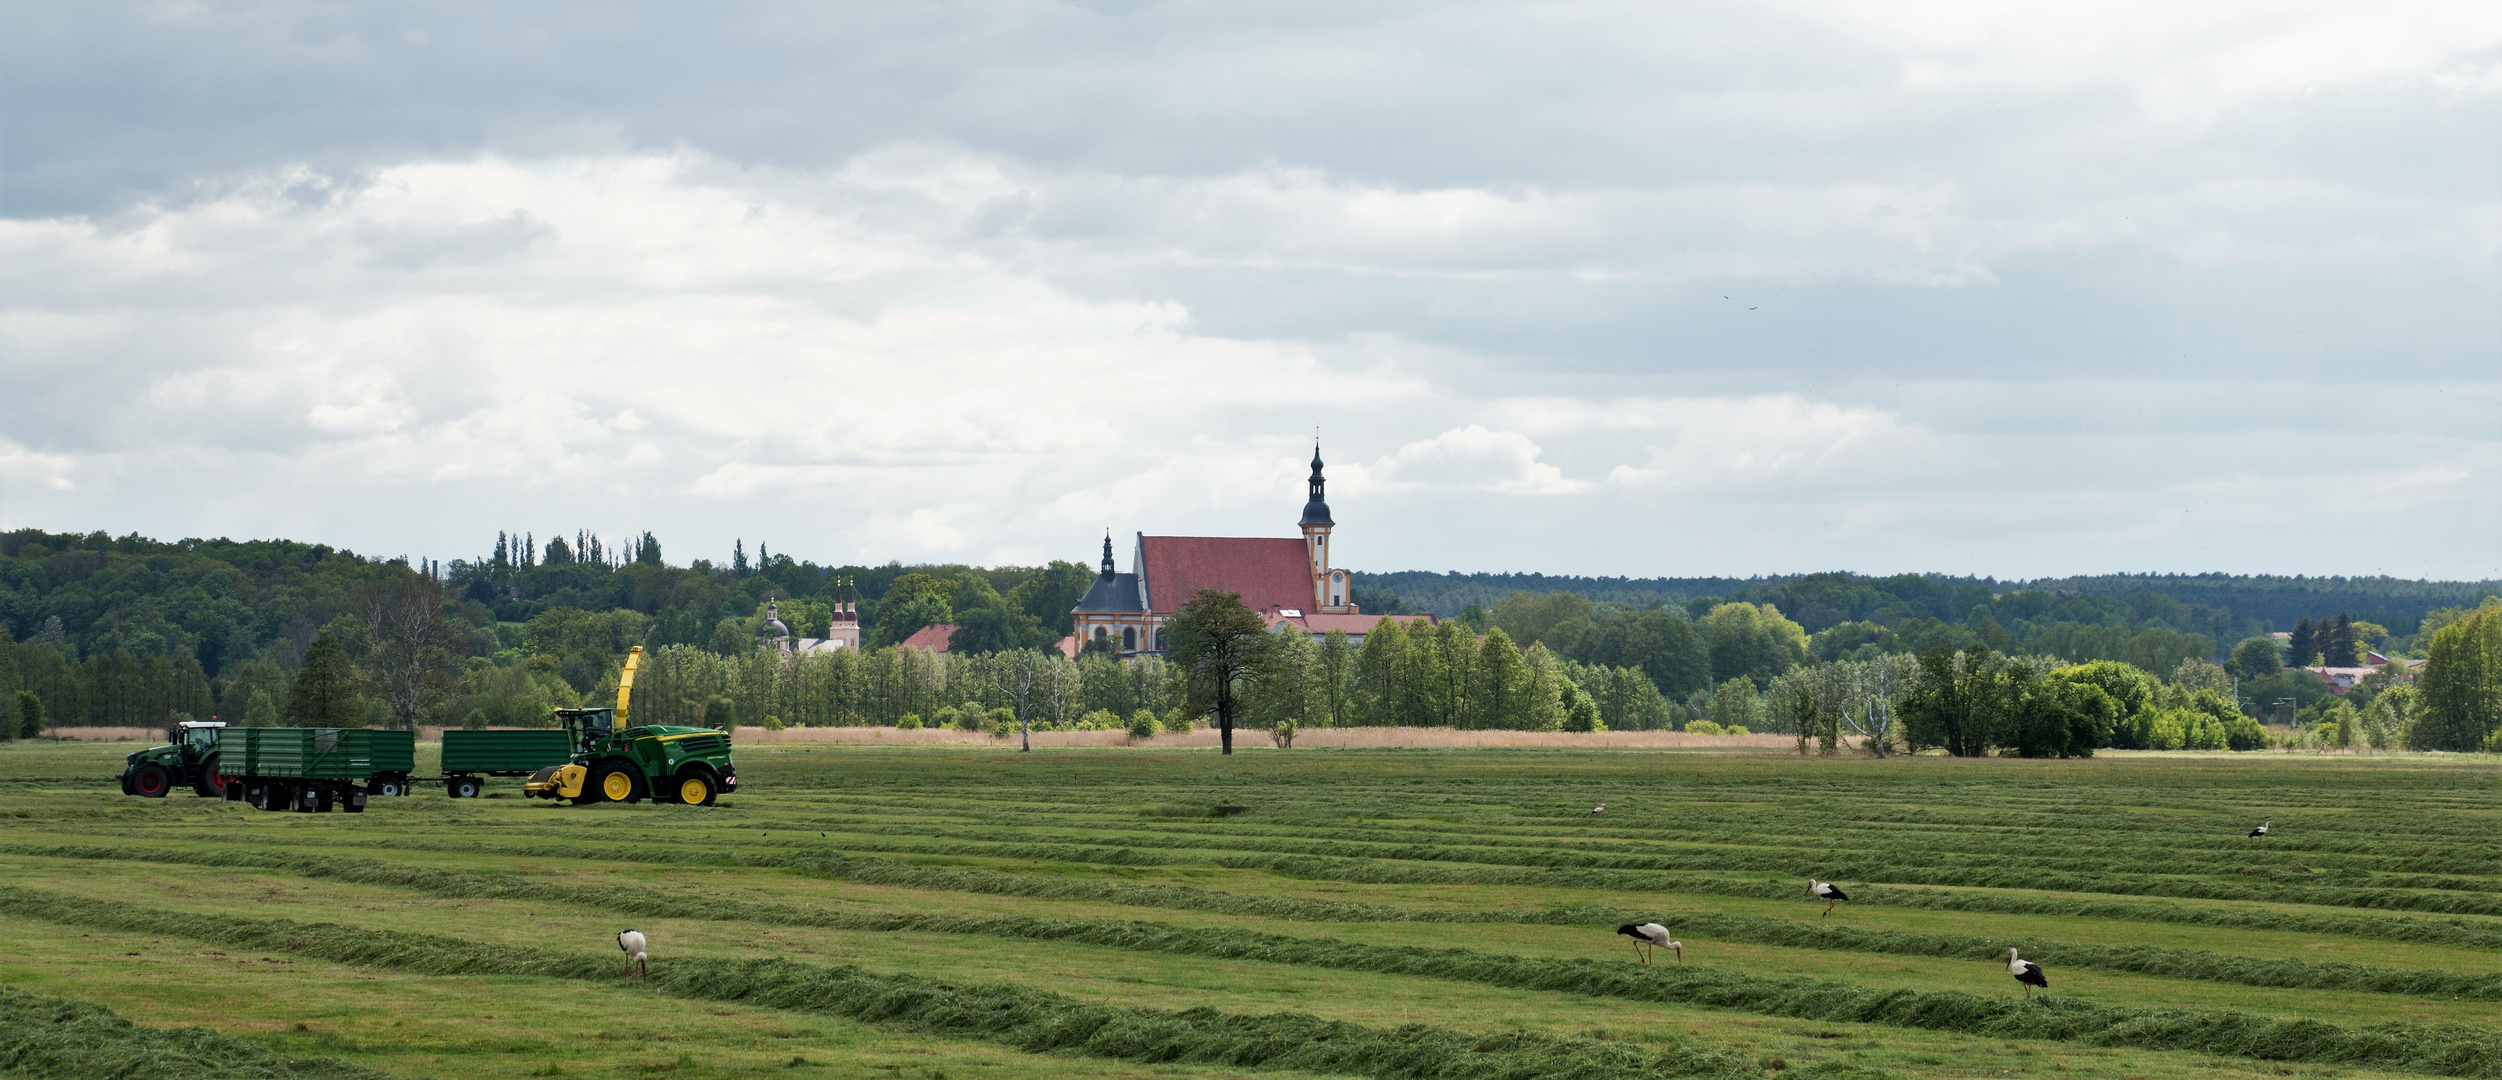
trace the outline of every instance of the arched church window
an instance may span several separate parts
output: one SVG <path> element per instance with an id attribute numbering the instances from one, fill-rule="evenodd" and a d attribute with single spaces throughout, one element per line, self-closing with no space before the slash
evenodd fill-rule
<path id="1" fill-rule="evenodd" d="M 1165 629 L 1157 628 L 1154 638 L 1156 651 L 1167 651 Z"/>
<path id="2" fill-rule="evenodd" d="M 1124 651 L 1136 651 L 1136 628 L 1124 628 L 1122 632 L 1122 647 Z"/>
<path id="3" fill-rule="evenodd" d="M 1104 627 L 1098 626 L 1093 629 L 1093 638 L 1099 642 L 1105 640 L 1108 636 L 1107 630 Z"/>

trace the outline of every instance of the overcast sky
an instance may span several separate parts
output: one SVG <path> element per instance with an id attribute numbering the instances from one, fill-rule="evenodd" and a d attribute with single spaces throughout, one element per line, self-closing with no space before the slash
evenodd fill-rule
<path id="1" fill-rule="evenodd" d="M 0 525 L 174 536 L 288 537 L 447 559 L 482 554 L 498 530 L 656 532 L 672 562 L 726 557 L 735 537 L 822 562 L 1091 560 L 1103 531 L 1291 536 L 1314 429 L 1324 438 L 1341 561 L 1356 567 L 1643 575 L 1933 571 L 2013 576 L 2143 570 L 2502 577 L 2502 5 L 2484 2 L 1212 4 L 979 2 L 894 4 L 24 3 L 0 16 Z"/>

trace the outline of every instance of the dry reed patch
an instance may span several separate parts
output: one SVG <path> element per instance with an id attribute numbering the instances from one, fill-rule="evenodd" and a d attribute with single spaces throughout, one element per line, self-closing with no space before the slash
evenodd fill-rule
<path id="1" fill-rule="evenodd" d="M 1575 733 L 1400 727 L 1305 729 L 1294 739 L 1297 747 L 1344 748 L 1497 748 L 1785 750 L 1795 748 L 1794 736 L 1775 734 L 1727 736 L 1665 731 Z M 986 734 L 949 729 L 902 730 L 882 727 L 798 727 L 772 731 L 757 727 L 738 727 L 734 740 L 744 743 L 788 743 L 994 745 L 1017 740 L 1013 733 L 1005 741 Z M 1202 727 L 1186 733 L 1161 735 L 1149 740 L 1133 740 L 1123 731 L 1039 731 L 1029 734 L 1033 745 L 1067 747 L 1148 746 L 1166 748 L 1213 747 L 1221 744 L 1220 732 Z M 1240 729 L 1235 732 L 1237 746 L 1266 748 L 1273 741 L 1265 731 Z"/>
<path id="2" fill-rule="evenodd" d="M 42 737 L 71 741 L 131 741 L 140 740 L 161 741 L 164 730 L 138 727 L 67 726 L 48 728 Z"/>

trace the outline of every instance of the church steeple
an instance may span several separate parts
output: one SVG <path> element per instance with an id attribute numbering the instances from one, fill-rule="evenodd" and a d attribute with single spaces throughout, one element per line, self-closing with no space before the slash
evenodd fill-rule
<path id="1" fill-rule="evenodd" d="M 1115 565 L 1111 534 L 1107 529 L 1100 565 L 1100 580 L 1110 581 L 1116 576 Z"/>
<path id="2" fill-rule="evenodd" d="M 1323 474 L 1323 460 L 1316 440 L 1308 486 L 1308 499 L 1300 523 L 1304 526 L 1334 526 L 1325 498 L 1325 478 Z"/>

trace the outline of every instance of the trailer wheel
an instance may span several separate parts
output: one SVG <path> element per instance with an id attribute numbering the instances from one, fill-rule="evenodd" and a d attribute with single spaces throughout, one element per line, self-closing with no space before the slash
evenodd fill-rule
<path id="1" fill-rule="evenodd" d="M 249 792 L 251 803 L 260 810 L 271 812 L 278 812 L 289 808 L 293 800 L 292 792 L 283 784 L 265 783 L 252 787 Z"/>
<path id="2" fill-rule="evenodd" d="M 463 776 L 450 778 L 446 782 L 447 796 L 456 799 L 479 798 L 482 784 L 476 777 Z"/>
<path id="3" fill-rule="evenodd" d="M 631 803 L 643 801 L 647 794 L 647 786 L 640 770 L 630 761 L 620 758 L 603 759 L 594 767 L 585 794 L 596 792 L 598 800 Z"/>
<path id="4" fill-rule="evenodd" d="M 314 790 L 311 794 L 309 812 L 324 813 L 331 811 L 334 807 L 335 795 L 334 791 L 326 786 Z"/>
<path id="5" fill-rule="evenodd" d="M 351 787 L 345 793 L 340 802 L 340 809 L 348 813 L 361 813 L 367 808 L 368 796 L 366 792 Z"/>
<path id="6" fill-rule="evenodd" d="M 131 787 L 134 794 L 148 798 L 164 798 L 171 787 L 171 774 L 161 766 L 152 763 L 140 766 L 131 773 Z"/>
<path id="7" fill-rule="evenodd" d="M 221 797 L 227 802 L 248 802 L 246 786 L 241 778 L 220 775 Z"/>
<path id="8" fill-rule="evenodd" d="M 677 801 L 685 805 L 708 806 L 713 804 L 717 796 L 717 788 L 711 777 L 699 771 L 691 771 L 681 775 L 676 782 Z"/>
<path id="9" fill-rule="evenodd" d="M 394 779 L 384 779 L 376 781 L 372 789 L 372 794 L 389 798 L 406 794 L 405 785 L 402 781 Z"/>

